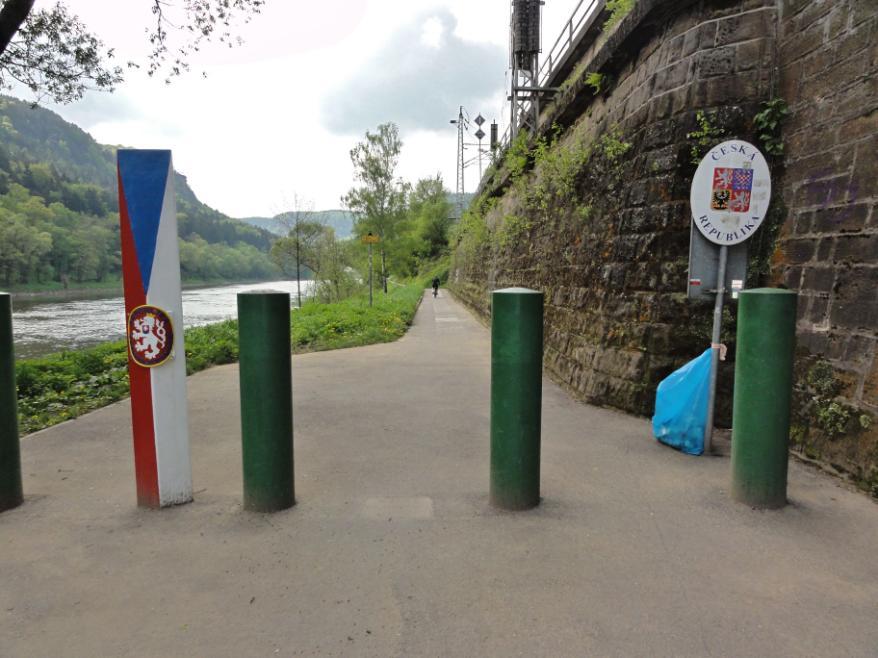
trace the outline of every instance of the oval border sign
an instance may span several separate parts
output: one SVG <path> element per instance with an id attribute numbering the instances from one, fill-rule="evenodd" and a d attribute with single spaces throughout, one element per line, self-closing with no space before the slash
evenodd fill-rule
<path id="1" fill-rule="evenodd" d="M 765 157 L 753 144 L 740 140 L 730 140 L 717 145 L 703 158 L 694 175 L 690 195 L 690 204 L 695 225 L 705 238 L 714 243 L 729 246 L 739 244 L 752 236 L 764 220 L 770 204 L 772 187 L 769 168 Z"/>

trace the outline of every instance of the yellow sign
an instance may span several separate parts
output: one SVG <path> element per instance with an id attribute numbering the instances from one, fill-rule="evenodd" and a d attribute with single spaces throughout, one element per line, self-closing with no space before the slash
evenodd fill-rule
<path id="1" fill-rule="evenodd" d="M 379 236 L 374 235 L 370 233 L 364 236 L 362 236 L 361 241 L 364 244 L 376 244 L 380 242 Z"/>

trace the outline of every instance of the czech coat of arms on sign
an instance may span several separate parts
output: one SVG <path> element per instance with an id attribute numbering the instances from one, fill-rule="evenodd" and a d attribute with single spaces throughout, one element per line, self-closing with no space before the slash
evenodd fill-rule
<path id="1" fill-rule="evenodd" d="M 754 145 L 738 140 L 733 140 L 717 145 L 704 157 L 694 177 L 690 199 L 694 221 L 699 230 L 708 240 L 721 245 L 735 245 L 751 237 L 763 220 L 767 212 L 771 196 L 771 181 L 767 163 L 761 152 Z"/>
<path id="2" fill-rule="evenodd" d="M 155 367 L 161 365 L 170 358 L 174 343 L 174 333 L 173 324 L 167 312 L 155 306 L 145 305 L 136 308 L 130 313 L 128 321 L 128 339 L 129 351 L 134 362 L 143 367 Z"/>

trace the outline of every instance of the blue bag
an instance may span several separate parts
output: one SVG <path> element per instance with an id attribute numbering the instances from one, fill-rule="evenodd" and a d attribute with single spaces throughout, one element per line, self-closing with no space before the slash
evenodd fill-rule
<path id="1" fill-rule="evenodd" d="M 667 377 L 657 387 L 655 414 L 652 420 L 654 434 L 657 440 L 691 455 L 701 455 L 704 449 L 704 434 L 707 418 L 711 361 L 711 348 Z"/>

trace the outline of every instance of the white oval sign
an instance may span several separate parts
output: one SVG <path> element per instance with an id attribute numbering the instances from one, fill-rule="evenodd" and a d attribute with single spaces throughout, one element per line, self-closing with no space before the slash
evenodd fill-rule
<path id="1" fill-rule="evenodd" d="M 768 165 L 764 156 L 753 144 L 739 140 L 730 140 L 717 145 L 702 160 L 694 176 L 690 196 L 690 202 L 694 221 L 699 230 L 708 240 L 721 245 L 735 245 L 750 238 L 763 221 L 768 210 L 771 198 L 771 180 Z"/>

